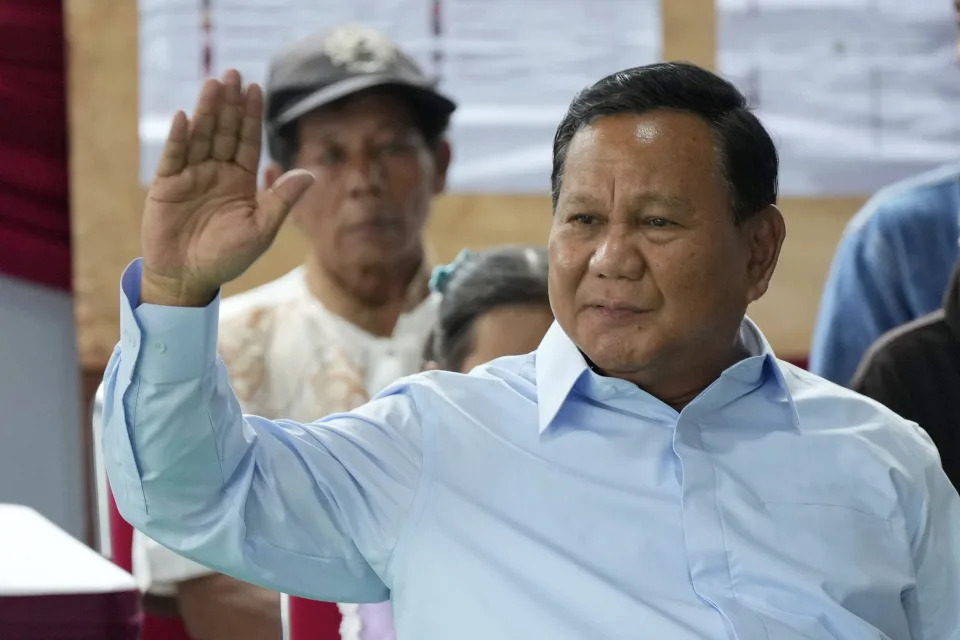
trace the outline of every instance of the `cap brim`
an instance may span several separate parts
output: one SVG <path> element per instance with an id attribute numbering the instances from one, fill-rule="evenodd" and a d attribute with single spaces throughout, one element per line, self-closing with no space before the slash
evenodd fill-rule
<path id="1" fill-rule="evenodd" d="M 356 93 L 373 88 L 383 87 L 395 88 L 405 93 L 416 102 L 418 107 L 433 110 L 442 115 L 448 115 L 456 109 L 456 104 L 436 91 L 430 86 L 424 86 L 413 83 L 406 79 L 395 75 L 377 74 L 368 74 L 345 79 L 308 94 L 285 109 L 274 119 L 273 124 L 279 128 L 296 120 L 309 112 Z"/>

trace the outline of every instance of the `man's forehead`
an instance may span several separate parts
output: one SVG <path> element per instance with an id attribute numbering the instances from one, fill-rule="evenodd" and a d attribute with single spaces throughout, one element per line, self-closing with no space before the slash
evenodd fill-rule
<path id="1" fill-rule="evenodd" d="M 650 150 L 594 145 L 588 145 L 578 148 L 571 146 L 564 163 L 561 197 L 568 199 L 586 200 L 606 195 L 611 190 L 646 191 L 662 183 L 670 182 L 669 176 L 675 174 L 675 168 L 670 166 L 655 149 Z"/>
<path id="2" fill-rule="evenodd" d="M 589 185 L 589 190 L 600 189 L 604 183 L 618 183 L 616 188 L 640 188 L 666 190 L 680 183 L 714 177 L 717 161 L 717 146 L 708 125 L 696 115 L 669 111 L 654 111 L 641 114 L 621 114 L 603 117 L 586 126 L 573 136 L 564 161 L 563 180 L 564 191 L 581 191 L 580 185 Z"/>

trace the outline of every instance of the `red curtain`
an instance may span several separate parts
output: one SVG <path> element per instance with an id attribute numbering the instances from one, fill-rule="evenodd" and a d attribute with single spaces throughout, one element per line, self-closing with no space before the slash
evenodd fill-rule
<path id="1" fill-rule="evenodd" d="M 0 272 L 46 285 L 69 290 L 71 286 L 71 273 L 67 147 L 64 34 L 62 2 L 58 0 L 0 0 Z"/>

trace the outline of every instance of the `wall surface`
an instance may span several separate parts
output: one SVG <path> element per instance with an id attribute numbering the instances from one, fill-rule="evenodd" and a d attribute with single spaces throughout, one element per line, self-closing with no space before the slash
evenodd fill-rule
<path id="1" fill-rule="evenodd" d="M 0 275 L 0 502 L 30 505 L 72 535 L 83 539 L 86 533 L 85 444 L 78 427 L 81 423 L 80 372 L 76 348 L 76 337 L 72 296 L 68 293 Z"/>
<path id="2" fill-rule="evenodd" d="M 135 0 L 66 0 L 67 30 L 69 39 L 72 188 L 74 243 L 74 272 L 80 353 L 83 365 L 93 376 L 106 361 L 118 336 L 118 276 L 128 261 L 137 255 L 139 215 L 145 193 L 137 182 L 138 143 L 137 138 L 137 17 Z M 771 291 L 749 311 L 760 324 L 776 350 L 785 357 L 806 354 L 822 285 L 843 226 L 864 198 L 784 200 L 781 204 L 788 223 L 788 237 Z M 459 195 L 439 198 L 427 236 L 436 259 L 449 260 L 464 246 L 479 248 L 505 242 L 544 242 L 551 217 L 548 196 L 510 197 L 489 194 Z M 715 14 L 712 0 L 662 0 L 664 58 L 671 60 L 688 60 L 712 68 L 715 55 Z M 280 235 L 274 247 L 256 266 L 226 290 L 228 294 L 256 285 L 285 272 L 301 260 L 305 246 L 289 228 Z"/>

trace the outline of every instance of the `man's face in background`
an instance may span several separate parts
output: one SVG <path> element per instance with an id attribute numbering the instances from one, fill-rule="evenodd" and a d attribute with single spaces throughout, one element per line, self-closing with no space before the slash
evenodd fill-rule
<path id="1" fill-rule="evenodd" d="M 311 244 L 315 258 L 321 262 L 325 270 L 363 298 L 375 303 L 385 295 L 381 274 L 385 268 L 397 268 L 421 258 L 422 238 L 432 199 L 444 186 L 449 153 L 445 141 L 430 146 L 416 125 L 410 106 L 403 100 L 389 92 L 368 91 L 307 114 L 297 122 L 298 150 L 293 165 L 312 171 L 317 181 L 293 208 L 291 218 Z"/>

